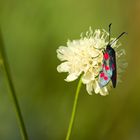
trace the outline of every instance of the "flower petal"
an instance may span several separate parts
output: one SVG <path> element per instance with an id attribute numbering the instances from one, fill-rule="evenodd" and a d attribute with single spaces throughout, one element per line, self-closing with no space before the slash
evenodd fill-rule
<path id="1" fill-rule="evenodd" d="M 59 66 L 58 64 L 57 71 L 61 73 L 62 72 L 69 72 L 70 68 L 69 63 L 67 62 L 65 62 L 61 63 Z"/>
<path id="2" fill-rule="evenodd" d="M 99 93 L 101 88 L 100 87 L 97 81 L 95 81 L 93 87 L 96 94 L 98 94 Z"/>
<path id="3" fill-rule="evenodd" d="M 107 87 L 106 86 L 104 87 L 100 90 L 100 94 L 103 96 L 105 96 L 109 94 Z"/>
<path id="4" fill-rule="evenodd" d="M 79 75 L 76 73 L 72 73 L 70 74 L 69 74 L 65 80 L 65 81 L 69 82 L 73 81 L 77 79 Z"/>
<path id="5" fill-rule="evenodd" d="M 92 96 L 92 94 L 94 91 L 97 95 L 99 93 L 101 88 L 100 87 L 97 81 L 91 81 L 90 83 L 86 84 L 86 89 L 90 96 L 91 94 Z"/>
<path id="6" fill-rule="evenodd" d="M 89 95 L 92 95 L 93 91 L 93 85 L 91 81 L 90 83 L 86 84 L 86 89 Z"/>
<path id="7" fill-rule="evenodd" d="M 71 49 L 70 51 L 69 47 L 61 46 L 57 49 L 56 53 L 57 51 L 57 56 L 59 60 L 63 61 L 67 60 L 68 57 L 71 56 Z"/>
<path id="8" fill-rule="evenodd" d="M 93 73 L 89 71 L 85 73 L 82 78 L 82 82 L 85 84 L 89 83 L 93 80 L 95 79 L 94 74 L 95 73 Z"/>

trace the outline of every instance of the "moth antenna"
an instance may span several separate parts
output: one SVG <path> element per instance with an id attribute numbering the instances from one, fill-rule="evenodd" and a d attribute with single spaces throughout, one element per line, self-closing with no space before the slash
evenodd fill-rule
<path id="1" fill-rule="evenodd" d="M 111 27 L 112 23 L 110 23 L 109 26 L 109 44 L 110 44 L 111 32 Z"/>
<path id="2" fill-rule="evenodd" d="M 117 41 L 122 35 L 127 34 L 126 32 L 122 32 L 114 41 L 112 41 L 110 45 L 111 45 Z"/>

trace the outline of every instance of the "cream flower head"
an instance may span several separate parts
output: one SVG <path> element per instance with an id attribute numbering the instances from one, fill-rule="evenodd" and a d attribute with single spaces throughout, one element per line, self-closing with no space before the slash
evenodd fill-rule
<path id="1" fill-rule="evenodd" d="M 97 29 L 93 32 L 94 31 L 90 27 L 85 36 L 81 34 L 81 38 L 78 40 L 69 41 L 67 42 L 67 46 L 60 46 L 57 50 L 57 56 L 60 61 L 62 61 L 62 63 L 57 67 L 57 71 L 60 72 L 68 72 L 68 76 L 66 77 L 65 81 L 70 82 L 76 80 L 81 74 L 82 76 L 82 83 L 86 85 L 86 88 L 87 92 L 91 95 L 94 91 L 97 95 L 99 93 L 102 95 L 107 95 L 109 92 L 110 88 L 112 88 L 112 84 L 111 81 L 105 86 L 104 87 L 100 87 L 98 82 L 99 78 L 99 74 L 101 70 L 103 61 L 103 51 L 105 50 L 108 43 L 108 39 L 109 33 L 104 30 Z M 117 72 L 118 74 L 121 69 L 120 64 L 118 64 L 119 61 L 125 53 L 125 49 L 120 49 L 120 43 L 116 42 L 111 46 L 116 52 L 117 66 L 118 71 Z M 111 38 L 112 41 L 116 38 Z"/>

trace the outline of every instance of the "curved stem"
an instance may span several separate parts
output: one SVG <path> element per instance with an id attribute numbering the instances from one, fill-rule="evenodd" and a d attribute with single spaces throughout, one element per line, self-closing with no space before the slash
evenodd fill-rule
<path id="1" fill-rule="evenodd" d="M 12 78 L 10 73 L 10 69 L 8 63 L 5 51 L 3 42 L 1 32 L 0 30 L 0 41 L 1 45 L 0 43 L 0 48 L 2 60 L 2 64 L 3 70 L 5 74 L 6 78 L 10 91 L 13 101 L 14 106 L 16 113 L 19 124 L 20 131 L 22 136 L 23 140 L 28 140 L 28 138 L 25 126 L 22 115 L 18 101 L 17 96 L 16 98 L 16 93 L 13 83 Z"/>
<path id="2" fill-rule="evenodd" d="M 70 138 L 71 133 L 73 125 L 73 124 L 75 117 L 75 116 L 77 105 L 79 94 L 81 88 L 82 82 L 81 77 L 78 83 L 77 89 L 75 95 L 75 99 L 74 100 L 72 112 L 70 120 L 68 129 L 67 133 L 66 138 L 65 140 L 69 140 Z"/>

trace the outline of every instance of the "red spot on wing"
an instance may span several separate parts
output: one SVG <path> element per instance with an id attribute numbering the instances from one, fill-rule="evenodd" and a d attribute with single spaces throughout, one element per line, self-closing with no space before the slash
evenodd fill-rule
<path id="1" fill-rule="evenodd" d="M 109 57 L 109 54 L 107 53 L 108 52 L 104 53 L 104 58 L 106 61 Z"/>
<path id="2" fill-rule="evenodd" d="M 109 66 L 105 66 L 105 70 L 109 70 Z"/>
<path id="3" fill-rule="evenodd" d="M 106 73 L 102 72 L 100 74 L 100 78 L 103 78 L 104 80 L 108 80 L 108 77 L 104 74 Z"/>
<path id="4" fill-rule="evenodd" d="M 103 76 L 104 78 L 104 73 L 102 71 L 100 74 L 101 79 Z"/>
<path id="5" fill-rule="evenodd" d="M 108 77 L 106 76 L 104 76 L 104 80 L 108 80 Z"/>

